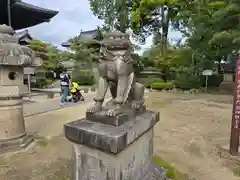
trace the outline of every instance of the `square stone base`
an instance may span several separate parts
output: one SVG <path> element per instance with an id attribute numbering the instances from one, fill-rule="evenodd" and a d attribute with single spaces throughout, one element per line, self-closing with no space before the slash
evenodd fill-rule
<path id="1" fill-rule="evenodd" d="M 102 118 L 100 122 L 92 121 L 86 118 L 74 121 L 64 125 L 64 130 L 66 138 L 72 142 L 73 146 L 73 159 L 74 163 L 73 176 L 73 180 L 152 180 L 161 180 L 165 179 L 165 171 L 160 167 L 152 164 L 153 150 L 153 127 L 159 120 L 159 113 L 158 113 L 147 110 L 146 111 L 135 116 L 125 116 L 128 120 L 123 123 L 115 123 L 110 125 L 110 121 L 106 121 Z M 116 117 L 113 121 L 117 122 Z"/>
<path id="2" fill-rule="evenodd" d="M 149 179 L 158 180 L 163 180 L 165 176 L 165 172 L 162 168 L 152 164 L 153 146 L 153 127 L 139 138 L 118 154 L 113 154 L 107 153 L 97 149 L 90 148 L 84 145 L 77 144 L 73 144 L 74 169 L 73 180 L 84 180 L 86 179 L 91 180 L 151 180 Z"/>
<path id="3" fill-rule="evenodd" d="M 126 148 L 150 129 L 152 129 L 155 124 L 159 121 L 159 114 L 151 111 L 147 111 L 140 115 L 135 117 L 130 121 L 119 126 L 113 126 L 106 124 L 99 123 L 86 120 L 85 118 L 75 121 L 69 123 L 64 125 L 64 130 L 66 138 L 71 141 L 77 143 L 75 144 L 80 144 L 84 145 L 88 147 L 99 149 L 106 152 L 111 153 L 117 154 Z"/>
<path id="4" fill-rule="evenodd" d="M 0 140 L 0 153 L 4 153 L 18 151 L 22 150 L 32 143 L 34 139 L 33 138 L 33 137 L 27 134 L 24 134 L 24 135 L 20 137 L 7 140 Z"/>

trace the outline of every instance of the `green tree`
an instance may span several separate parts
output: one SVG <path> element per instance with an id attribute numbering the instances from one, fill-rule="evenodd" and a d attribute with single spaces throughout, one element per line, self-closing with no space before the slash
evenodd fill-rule
<path id="1" fill-rule="evenodd" d="M 141 38 L 139 39 L 144 42 L 146 37 L 152 34 L 156 35 L 155 36 L 154 40 L 155 40 L 154 44 L 161 42 L 161 54 L 164 54 L 167 49 L 168 41 L 168 35 L 170 23 L 171 22 L 175 21 L 178 12 L 178 8 L 179 6 L 177 2 L 179 1 L 175 0 L 140 0 L 142 1 L 135 0 L 137 1 L 133 1 L 133 7 L 131 13 L 131 26 L 135 35 L 137 35 Z"/>
<path id="2" fill-rule="evenodd" d="M 56 49 L 58 48 L 50 44 L 45 43 L 39 40 L 31 40 L 29 46 L 36 54 L 38 56 L 42 59 L 43 63 L 41 67 L 40 68 L 45 71 L 41 72 L 39 72 L 36 74 L 37 80 L 37 87 L 41 88 L 47 85 L 47 84 L 51 84 L 53 81 L 50 79 L 45 78 L 48 77 L 49 77 L 47 72 L 50 70 L 55 69 L 58 65 L 60 58 L 60 50 Z"/>
<path id="3" fill-rule="evenodd" d="M 45 43 L 39 40 L 31 40 L 29 46 L 43 61 L 42 68 L 44 69 L 48 69 L 49 66 L 51 66 L 51 62 L 50 64 L 47 52 L 47 46 L 49 46 Z"/>
<path id="4" fill-rule="evenodd" d="M 52 45 L 53 44 L 48 44 L 47 47 L 47 51 L 48 61 L 47 59 L 48 63 L 47 68 L 50 68 L 55 69 L 58 65 L 61 59 L 61 52 L 57 47 Z"/>
<path id="5" fill-rule="evenodd" d="M 130 23 L 129 19 L 129 15 L 131 10 L 132 5 L 132 1 L 130 0 L 116 0 L 118 1 L 112 0 L 89 0 L 91 9 L 95 16 L 104 21 L 105 27 L 108 29 L 114 29 L 124 32 L 128 29 Z"/>
<path id="6" fill-rule="evenodd" d="M 181 8 L 182 10 L 180 13 L 183 20 L 179 30 L 184 31 L 184 29 L 188 31 L 186 34 L 188 38 L 188 45 L 192 48 L 194 52 L 204 55 L 206 60 L 219 61 L 224 57 L 233 52 L 233 50 L 237 51 L 240 46 L 239 42 L 240 32 L 240 27 L 235 25 L 239 23 L 239 15 L 240 5 L 239 1 L 234 0 L 226 1 L 217 1 L 213 0 L 211 1 L 205 1 L 191 2 L 187 5 L 183 3 Z"/>

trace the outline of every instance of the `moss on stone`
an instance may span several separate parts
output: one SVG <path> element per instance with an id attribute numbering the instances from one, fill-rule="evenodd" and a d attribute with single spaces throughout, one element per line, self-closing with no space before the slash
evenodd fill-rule
<path id="1" fill-rule="evenodd" d="M 159 157 L 155 155 L 154 157 L 153 155 L 153 162 L 158 165 L 162 167 L 166 170 L 166 174 L 167 178 L 171 179 L 172 180 L 195 180 L 194 178 L 190 178 L 189 175 L 181 173 L 175 169 L 172 165 L 169 164 L 165 161 Z"/>

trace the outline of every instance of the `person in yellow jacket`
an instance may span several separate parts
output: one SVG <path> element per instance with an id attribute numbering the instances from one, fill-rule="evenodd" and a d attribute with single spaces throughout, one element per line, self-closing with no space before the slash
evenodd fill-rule
<path id="1" fill-rule="evenodd" d="M 84 101 L 84 97 L 82 95 L 80 91 L 80 88 L 77 82 L 72 82 L 71 88 L 70 91 L 72 95 L 72 101 L 74 102 L 78 102 L 80 100 Z"/>

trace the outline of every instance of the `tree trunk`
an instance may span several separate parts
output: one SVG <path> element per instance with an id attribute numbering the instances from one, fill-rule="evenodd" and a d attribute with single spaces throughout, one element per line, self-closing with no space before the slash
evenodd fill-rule
<path id="1" fill-rule="evenodd" d="M 165 18 L 164 11 L 164 6 L 162 6 L 161 9 L 162 26 L 162 41 L 161 50 L 161 54 L 163 57 L 166 53 L 168 41 L 168 37 L 169 21 L 169 16 L 167 11 L 166 16 Z"/>

